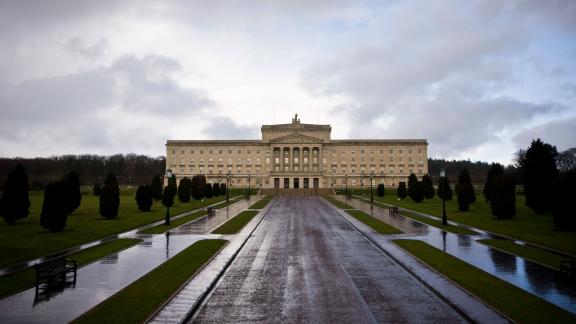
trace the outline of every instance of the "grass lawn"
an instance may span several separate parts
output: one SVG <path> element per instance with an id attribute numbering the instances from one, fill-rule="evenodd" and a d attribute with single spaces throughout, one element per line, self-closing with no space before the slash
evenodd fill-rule
<path id="1" fill-rule="evenodd" d="M 559 270 L 561 261 L 567 259 L 566 257 L 533 247 L 517 244 L 511 241 L 492 239 L 486 239 L 477 241 L 487 245 L 524 258 L 542 264 L 551 268 Z"/>
<path id="2" fill-rule="evenodd" d="M 182 225 L 189 222 L 206 215 L 206 211 L 202 210 L 175 220 L 171 220 L 171 224 L 167 226 L 163 224 L 157 225 L 138 232 L 141 234 L 161 234 L 166 232 L 171 229 Z"/>
<path id="3" fill-rule="evenodd" d="M 268 203 L 273 199 L 273 195 L 269 195 L 267 196 L 255 203 L 250 206 L 249 209 L 261 209 L 265 208 Z"/>
<path id="4" fill-rule="evenodd" d="M 19 262 L 47 255 L 71 247 L 96 240 L 109 235 L 122 232 L 163 219 L 165 215 L 165 209 L 160 202 L 155 201 L 151 212 L 141 212 L 137 208 L 133 190 L 121 190 L 121 203 L 118 217 L 111 220 L 104 219 L 99 213 L 99 199 L 88 192 L 83 192 L 81 205 L 68 219 L 66 228 L 62 232 L 52 233 L 40 227 L 40 215 L 44 193 L 40 191 L 30 191 L 30 197 L 31 204 L 29 217 L 17 221 L 15 225 L 0 224 L 0 268 Z M 207 200 L 203 203 L 196 201 L 181 203 L 176 199 L 174 205 L 170 210 L 171 215 L 175 215 L 226 199 L 224 195 Z"/>
<path id="5" fill-rule="evenodd" d="M 375 218 L 359 210 L 346 210 L 346 212 L 352 216 L 370 227 L 380 234 L 402 234 L 403 232 L 398 229 Z"/>
<path id="6" fill-rule="evenodd" d="M 411 240 L 393 240 L 397 245 L 406 250 L 435 270 L 441 273 L 485 302 L 508 316 L 514 321 L 520 323 L 572 323 L 576 322 L 576 316 L 554 305 L 549 303 L 489 274 L 421 241 Z"/>
<path id="7" fill-rule="evenodd" d="M 354 207 L 350 206 L 345 203 L 338 200 L 330 196 L 323 196 L 323 197 L 335 206 L 340 209 L 354 209 Z"/>
<path id="8" fill-rule="evenodd" d="M 259 213 L 258 211 L 244 211 L 232 218 L 211 232 L 217 234 L 235 234 L 239 232 L 253 217 Z"/>
<path id="9" fill-rule="evenodd" d="M 78 267 L 88 264 L 105 256 L 125 249 L 142 241 L 141 239 L 122 238 L 103 243 L 85 250 L 77 252 L 66 257 L 70 259 L 76 260 Z M 36 278 L 34 268 L 28 268 L 28 269 L 0 277 L 0 298 L 2 298 L 17 292 L 34 286 Z"/>
<path id="10" fill-rule="evenodd" d="M 142 323 L 149 317 L 212 257 L 228 242 L 224 240 L 203 240 L 195 243 L 133 283 L 104 301 L 73 321 L 73 323 Z"/>
<path id="11" fill-rule="evenodd" d="M 576 232 L 559 231 L 554 228 L 551 214 L 538 215 L 524 205 L 524 196 L 517 196 L 517 212 L 514 218 L 507 220 L 497 220 L 491 214 L 490 206 L 485 201 L 481 194 L 477 192 L 477 201 L 471 205 L 469 212 L 459 212 L 455 196 L 453 200 L 446 201 L 446 208 L 448 219 L 460 223 L 518 239 L 545 246 L 576 255 Z M 432 199 L 426 199 L 420 203 L 415 203 L 409 198 L 398 201 L 394 190 L 388 190 L 385 197 L 373 197 L 378 201 L 429 214 L 440 218 L 442 213 L 442 201 L 436 196 Z"/>

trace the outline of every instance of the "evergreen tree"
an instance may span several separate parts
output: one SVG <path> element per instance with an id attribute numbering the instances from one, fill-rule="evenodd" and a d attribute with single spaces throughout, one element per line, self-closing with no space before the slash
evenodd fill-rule
<path id="1" fill-rule="evenodd" d="M 106 176 L 105 184 L 102 189 L 102 192 L 99 198 L 99 209 L 100 213 L 104 218 L 111 219 L 117 217 L 120 203 L 120 194 L 119 185 L 115 174 L 111 173 Z"/>
<path id="2" fill-rule="evenodd" d="M 413 173 L 412 172 L 409 176 L 408 183 L 408 189 L 407 187 L 408 192 L 408 196 L 409 196 L 413 199 L 415 199 L 411 196 L 413 196 L 413 191 L 416 186 L 417 186 L 418 180 L 417 176 Z"/>
<path id="3" fill-rule="evenodd" d="M 492 182 L 493 178 L 499 175 L 503 175 L 505 172 L 504 168 L 501 164 L 497 163 L 492 163 L 488 171 L 483 191 L 483 194 L 487 202 L 490 201 L 491 194 L 491 190 Z"/>
<path id="4" fill-rule="evenodd" d="M 475 202 L 475 193 L 471 181 L 469 174 L 466 168 L 461 170 L 459 177 L 459 181 L 456 187 L 457 200 L 460 211 L 469 211 L 471 204 Z"/>
<path id="5" fill-rule="evenodd" d="M 137 203 L 139 211 L 150 211 L 153 204 L 152 190 L 151 186 L 147 185 L 140 185 L 137 190 L 136 192 L 135 199 Z"/>
<path id="6" fill-rule="evenodd" d="M 168 180 L 168 187 L 170 191 L 171 189 L 171 194 L 174 198 L 177 194 L 177 183 L 176 174 L 175 176 L 174 172 Z"/>
<path id="7" fill-rule="evenodd" d="M 377 186 L 377 196 L 382 197 L 386 196 L 385 195 L 385 190 L 384 183 L 383 185 L 382 183 Z"/>
<path id="8" fill-rule="evenodd" d="M 28 189 L 29 191 L 28 176 L 26 170 L 20 163 L 15 168 L 9 175 L 5 183 L 4 191 L 0 200 L 0 216 L 3 217 L 7 224 L 12 224 L 17 220 L 28 216 L 30 203 Z"/>
<path id="9" fill-rule="evenodd" d="M 213 196 L 213 188 L 211 184 L 207 183 L 204 188 L 204 197 L 208 199 L 212 198 Z"/>
<path id="10" fill-rule="evenodd" d="M 556 180 L 554 188 L 554 199 L 552 211 L 553 220 L 555 225 L 558 229 L 574 231 L 576 228 L 576 214 L 574 211 L 574 207 L 572 199 L 576 198 L 576 169 L 573 169 L 561 174 Z"/>
<path id="11" fill-rule="evenodd" d="M 422 181 L 423 189 L 424 193 L 424 197 L 427 199 L 431 199 L 433 198 L 435 194 L 435 190 L 431 179 L 429 175 L 427 174 L 423 176 Z"/>
<path id="12" fill-rule="evenodd" d="M 191 191 L 192 181 L 186 177 L 185 176 L 182 180 L 181 178 L 178 188 L 178 198 L 180 202 L 185 203 L 189 202 L 191 197 Z"/>
<path id="13" fill-rule="evenodd" d="M 503 174 L 494 176 L 491 180 L 491 186 L 490 191 L 491 195 L 489 200 L 491 208 L 492 214 L 498 218 L 504 219 L 511 218 L 515 215 L 516 211 L 515 204 L 516 206 L 516 196 L 515 179 L 511 176 Z"/>
<path id="14" fill-rule="evenodd" d="M 95 183 L 93 187 L 93 192 L 94 196 L 100 196 L 102 191 L 102 185 L 98 183 Z"/>
<path id="15" fill-rule="evenodd" d="M 69 192 L 67 196 L 67 202 L 66 207 L 68 214 L 72 214 L 80 205 L 82 196 L 81 197 L 80 182 L 79 175 L 74 171 L 72 171 L 66 176 L 65 181 L 68 185 Z"/>
<path id="16" fill-rule="evenodd" d="M 191 187 L 192 197 L 196 200 L 200 200 L 205 197 L 204 196 L 205 187 L 206 183 L 206 180 L 205 176 L 201 175 L 197 175 L 192 178 L 192 189 Z"/>
<path id="17" fill-rule="evenodd" d="M 162 198 L 162 202 L 164 207 L 169 208 L 173 206 L 174 201 L 174 197 L 173 190 L 168 187 L 170 186 L 166 186 L 164 189 L 164 193 Z"/>
<path id="18" fill-rule="evenodd" d="M 398 198 L 403 199 L 407 197 L 408 191 L 407 193 L 406 183 L 402 181 L 400 181 L 398 186 L 397 189 L 397 194 Z"/>
<path id="19" fill-rule="evenodd" d="M 213 186 L 212 190 L 213 194 L 214 197 L 218 197 L 220 194 L 220 190 L 219 185 L 220 187 L 219 183 L 214 183 Z"/>
<path id="20" fill-rule="evenodd" d="M 416 182 L 412 184 L 412 193 L 410 197 L 414 202 L 419 203 L 423 201 L 424 197 L 424 187 L 422 182 L 420 181 L 416 181 Z"/>
<path id="21" fill-rule="evenodd" d="M 40 219 L 41 226 L 52 232 L 61 231 L 66 225 L 68 214 L 70 199 L 69 200 L 70 184 L 66 181 L 59 181 L 48 184 L 44 193 L 44 197 Z"/>
<path id="22" fill-rule="evenodd" d="M 151 187 L 153 199 L 157 200 L 161 200 L 162 198 L 162 182 L 161 178 L 158 174 L 154 175 L 154 176 L 152 180 Z"/>
<path id="23" fill-rule="evenodd" d="M 220 195 L 226 195 L 227 191 L 227 187 L 226 184 L 222 183 L 221 182 L 219 189 L 220 187 Z"/>
<path id="24" fill-rule="evenodd" d="M 522 174 L 522 180 L 524 188 L 525 204 L 537 213 L 541 214 L 551 209 L 553 202 L 553 185 L 558 175 L 558 172 L 555 159 L 558 154 L 556 147 L 543 142 L 539 139 L 531 142 L 531 146 L 526 150 L 524 154 L 518 157 L 518 161 Z"/>
<path id="25" fill-rule="evenodd" d="M 438 193 L 439 198 L 447 200 L 452 200 L 453 196 L 453 194 L 449 181 L 448 177 L 440 177 L 438 187 L 439 188 L 437 193 Z"/>

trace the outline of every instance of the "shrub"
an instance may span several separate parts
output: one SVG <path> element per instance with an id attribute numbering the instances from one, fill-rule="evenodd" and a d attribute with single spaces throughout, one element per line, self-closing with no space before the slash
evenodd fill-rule
<path id="1" fill-rule="evenodd" d="M 515 217 L 516 209 L 515 207 L 516 203 L 516 197 L 515 188 L 516 190 L 515 180 L 512 176 L 503 174 L 494 176 L 491 180 L 491 186 L 490 191 L 491 195 L 489 200 L 492 214 L 498 218 L 505 219 Z"/>
<path id="2" fill-rule="evenodd" d="M 95 183 L 93 187 L 93 192 L 94 196 L 100 196 L 102 192 L 102 185 L 98 183 Z"/>
<path id="3" fill-rule="evenodd" d="M 219 185 L 220 187 L 219 183 L 214 183 L 213 186 L 212 190 L 213 194 L 214 197 L 218 197 L 220 194 L 220 190 Z"/>
<path id="4" fill-rule="evenodd" d="M 72 214 L 74 210 L 76 210 L 80 206 L 82 195 L 81 197 L 80 182 L 79 175 L 74 171 L 72 171 L 66 176 L 65 181 L 68 185 L 68 193 L 66 196 L 66 209 L 68 214 Z"/>
<path id="5" fill-rule="evenodd" d="M 539 139 L 531 142 L 531 146 L 520 156 L 518 161 L 521 171 L 525 197 L 526 197 L 525 204 L 537 213 L 541 214 L 552 209 L 553 197 L 552 188 L 558 173 L 555 159 L 558 154 L 555 146 L 543 142 Z"/>
<path id="6" fill-rule="evenodd" d="M 104 185 L 102 189 L 102 192 L 99 198 L 99 209 L 101 216 L 107 219 L 111 219 L 117 217 L 120 203 L 120 194 L 118 182 L 116 177 L 113 173 L 109 173 L 107 177 Z"/>
<path id="7" fill-rule="evenodd" d="M 485 183 L 483 190 L 483 194 L 487 202 L 490 201 L 491 194 L 491 190 L 492 182 L 493 178 L 499 175 L 503 175 L 505 173 L 504 168 L 503 166 L 497 163 L 493 163 L 490 167 L 488 171 Z"/>
<path id="8" fill-rule="evenodd" d="M 408 188 L 408 197 L 409 195 L 412 199 L 413 191 L 418 182 L 418 179 L 414 173 L 412 173 L 409 175 L 408 184 L 407 182 Z"/>
<path id="9" fill-rule="evenodd" d="M 439 198 L 446 200 L 452 200 L 453 195 L 449 180 L 447 177 L 440 177 L 438 187 L 438 194 Z"/>
<path id="10" fill-rule="evenodd" d="M 431 179 L 429 175 L 427 175 L 427 174 L 423 176 L 422 181 L 423 190 L 424 196 L 426 199 L 431 199 L 433 198 L 435 194 L 435 190 Z"/>
<path id="11" fill-rule="evenodd" d="M 403 199 L 407 197 L 408 191 L 407 193 L 406 183 L 402 181 L 400 181 L 398 186 L 397 189 L 397 196 L 401 199 Z"/>
<path id="12" fill-rule="evenodd" d="M 185 176 L 182 180 L 181 178 L 178 188 L 178 200 L 183 203 L 186 203 L 190 201 L 191 195 L 191 191 L 192 181 L 186 177 Z"/>
<path id="13" fill-rule="evenodd" d="M 411 198 L 414 202 L 419 203 L 423 201 L 424 197 L 424 190 L 423 183 L 420 181 L 416 181 L 418 182 L 413 183 Z"/>
<path id="14" fill-rule="evenodd" d="M 206 183 L 206 180 L 205 176 L 201 175 L 197 175 L 192 178 L 192 189 L 191 187 L 192 197 L 196 200 L 200 200 L 205 197 L 204 196 L 205 187 Z"/>
<path id="15" fill-rule="evenodd" d="M 476 199 L 474 189 L 471 183 L 471 180 L 467 169 L 465 167 L 460 173 L 459 177 L 459 181 L 455 188 L 457 196 L 457 200 L 460 211 L 469 211 L 470 207 L 470 204 L 474 203 Z"/>
<path id="16" fill-rule="evenodd" d="M 153 199 L 157 200 L 161 200 L 162 198 L 162 182 L 161 178 L 157 173 L 153 178 L 152 180 L 151 187 Z"/>
<path id="17" fill-rule="evenodd" d="M 137 203 L 139 211 L 150 211 L 153 204 L 152 189 L 149 185 L 140 185 L 137 190 L 136 192 L 135 199 Z"/>
<path id="18" fill-rule="evenodd" d="M 211 184 L 207 183 L 204 187 L 204 197 L 209 199 L 213 197 L 213 188 Z"/>
<path id="19" fill-rule="evenodd" d="M 385 189 L 384 184 L 379 184 L 377 187 L 377 196 L 382 197 L 386 196 L 385 195 Z"/>
<path id="20" fill-rule="evenodd" d="M 221 182 L 219 189 L 220 187 L 220 195 L 226 195 L 227 191 L 227 187 L 226 184 L 222 183 Z"/>
<path id="21" fill-rule="evenodd" d="M 3 217 L 7 224 L 13 224 L 16 220 L 27 217 L 29 214 L 29 209 L 30 203 L 28 189 L 29 191 L 28 178 L 27 172 L 23 166 L 24 165 L 18 164 L 15 168 L 9 175 L 5 183 L 4 191 L 0 200 L 0 216 Z"/>
<path id="22" fill-rule="evenodd" d="M 172 174 L 170 178 L 168 180 L 168 184 L 167 188 L 171 191 L 171 194 L 174 198 L 177 194 L 177 182 L 176 175 L 174 174 Z"/>
<path id="23" fill-rule="evenodd" d="M 44 192 L 44 198 L 40 218 L 41 226 L 52 232 L 61 231 L 66 225 L 68 214 L 70 199 L 69 200 L 70 184 L 65 181 L 59 181 L 48 184 Z"/>
<path id="24" fill-rule="evenodd" d="M 162 202 L 164 207 L 169 208 L 173 206 L 174 200 L 174 196 L 173 191 L 168 187 L 170 186 L 166 186 L 164 189 L 164 193 L 162 197 Z"/>
<path id="25" fill-rule="evenodd" d="M 576 218 L 572 201 L 576 196 L 576 170 L 570 170 L 560 175 L 555 183 L 554 190 L 554 198 L 552 212 L 554 224 L 558 229 L 569 230 L 576 230 Z"/>

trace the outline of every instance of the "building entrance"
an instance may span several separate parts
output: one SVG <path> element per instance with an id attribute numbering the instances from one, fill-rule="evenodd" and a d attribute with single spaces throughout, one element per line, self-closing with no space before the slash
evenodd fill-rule
<path id="1" fill-rule="evenodd" d="M 299 178 L 294 178 L 293 182 L 294 180 L 293 188 L 297 188 L 295 189 L 299 188 Z"/>
<path id="2" fill-rule="evenodd" d="M 309 188 L 309 178 L 304 178 L 303 181 L 303 188 L 307 188 L 305 189 Z"/>
<path id="3" fill-rule="evenodd" d="M 313 184 L 314 188 L 318 188 L 319 186 L 319 178 L 313 178 Z"/>
<path id="4" fill-rule="evenodd" d="M 280 183 L 280 179 L 278 178 L 274 178 L 274 189 L 279 189 Z"/>
<path id="5" fill-rule="evenodd" d="M 289 178 L 284 178 L 284 187 L 285 189 L 289 189 Z"/>

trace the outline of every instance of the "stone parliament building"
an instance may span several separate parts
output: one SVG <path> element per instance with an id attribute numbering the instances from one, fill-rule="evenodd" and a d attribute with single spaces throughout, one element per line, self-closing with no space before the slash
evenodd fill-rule
<path id="1" fill-rule="evenodd" d="M 427 150 L 427 139 L 353 139 L 345 140 L 331 139 L 331 125 L 306 124 L 300 123 L 297 113 L 290 124 L 263 125 L 261 128 L 262 140 L 167 140 L 166 168 L 176 174 L 178 181 L 182 178 L 200 174 L 206 175 L 207 182 L 227 183 L 232 187 L 272 188 L 334 188 L 370 186 L 370 180 L 374 186 L 382 182 L 387 186 L 395 186 L 400 181 L 406 181 L 410 173 L 415 173 L 419 178 L 428 173 Z"/>

